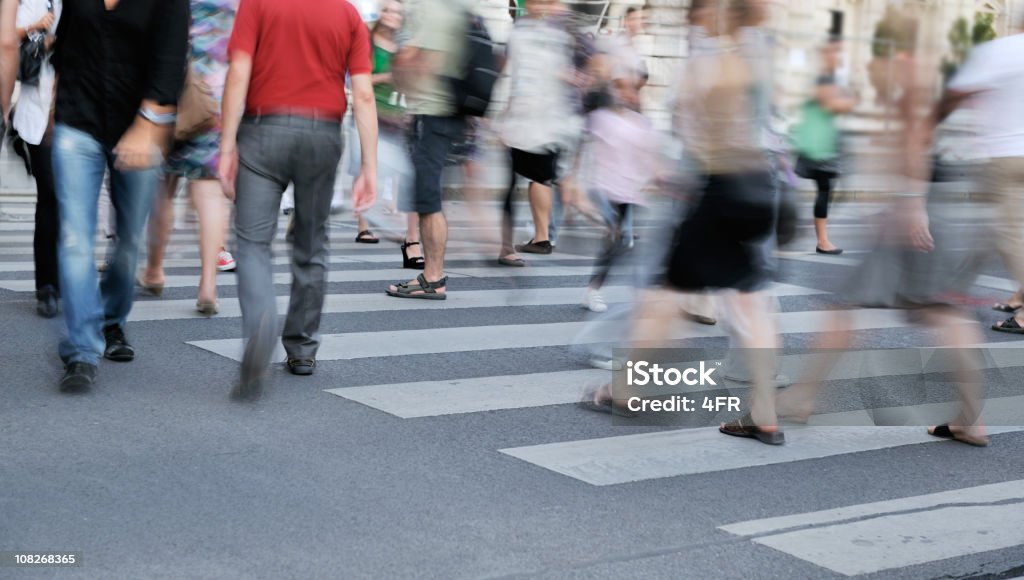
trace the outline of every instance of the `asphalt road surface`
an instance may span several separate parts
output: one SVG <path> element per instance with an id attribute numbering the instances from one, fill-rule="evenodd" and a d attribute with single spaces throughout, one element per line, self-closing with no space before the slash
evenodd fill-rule
<path id="1" fill-rule="evenodd" d="M 472 239 L 480 231 L 460 204 L 451 207 L 450 299 L 441 303 L 387 298 L 383 288 L 415 273 L 402 270 L 397 244 L 357 245 L 351 216 L 335 217 L 323 346 L 315 377 L 292 377 L 277 363 L 266 396 L 256 404 L 235 404 L 226 395 L 238 371 L 241 328 L 233 273 L 220 273 L 221 314 L 208 320 L 194 313 L 198 267 L 194 224 L 182 218 L 170 245 L 167 289 L 161 299 L 139 295 L 126 332 L 139 353 L 133 363 L 102 362 L 98 385 L 86 396 L 64 396 L 56 390 L 62 367 L 55 351 L 62 324 L 34 315 L 31 197 L 0 197 L 0 382 L 0 552 L 77 552 L 79 566 L 67 568 L 0 568 L 0 578 L 837 578 L 1010 578 L 1024 575 L 1024 434 L 1019 426 L 992 426 L 992 445 L 982 450 L 926 436 L 919 427 L 790 427 L 783 449 L 719 435 L 715 429 L 632 426 L 575 407 L 584 384 L 608 378 L 571 345 L 591 316 L 578 306 L 596 251 L 598 231 L 582 226 L 564 234 L 554 255 L 533 258 L 524 270 L 501 269 Z M 818 336 L 827 312 L 841 304 L 836 292 L 871 240 L 860 218 L 873 206 L 848 203 L 837 208 L 832 240 L 851 251 L 838 258 L 816 256 L 809 234 L 780 257 L 779 328 L 788 347 L 807 346 Z M 874 349 L 928 344 L 934 336 L 893 313 L 874 312 L 856 333 L 858 344 Z M 1013 285 L 996 259 L 971 295 L 982 328 L 999 318 L 983 305 L 1006 298 Z M 721 328 L 680 326 L 684 344 L 723 348 L 727 341 Z M 282 218 L 274 292 L 286 301 L 289 279 Z M 606 296 L 614 310 L 629 297 L 628 276 L 613 276 Z M 1015 349 L 1016 337 L 985 330 L 984 341 Z M 1021 384 L 1010 381 L 998 395 L 1004 403 L 1018 401 Z M 883 390 L 907 379 L 880 374 L 871 378 Z M 638 247 L 650 238 L 641 220 Z M 1000 369 L 1012 378 L 1021 367 Z"/>

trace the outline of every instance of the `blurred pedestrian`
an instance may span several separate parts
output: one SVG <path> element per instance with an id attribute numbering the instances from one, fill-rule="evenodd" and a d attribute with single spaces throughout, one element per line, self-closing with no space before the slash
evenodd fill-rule
<path id="1" fill-rule="evenodd" d="M 19 42 L 33 41 L 40 42 L 43 49 L 38 76 L 33 82 L 22 81 L 18 103 L 13 116 L 12 125 L 27 146 L 30 160 L 31 175 L 35 178 L 37 195 L 34 236 L 33 240 L 37 313 L 46 318 L 53 318 L 58 314 L 59 304 L 58 241 L 60 229 L 56 194 L 54 188 L 52 165 L 52 140 L 51 109 L 56 78 L 50 57 L 63 4 L 62 0 L 19 0 L 16 25 Z"/>
<path id="2" fill-rule="evenodd" d="M 502 245 L 498 260 L 501 265 L 524 266 L 525 262 L 517 253 L 551 254 L 552 250 L 549 234 L 552 204 L 552 188 L 568 171 L 567 157 L 574 157 L 574 145 L 579 141 L 583 122 L 573 106 L 574 40 L 558 20 L 551 22 L 557 1 L 527 0 L 526 5 L 527 15 L 517 20 L 508 40 L 508 59 L 505 72 L 509 80 L 509 96 L 507 104 L 498 121 L 498 134 L 510 151 L 511 173 L 503 210 Z M 528 243 L 517 245 L 513 244 L 514 224 L 513 201 L 517 176 L 530 181 L 528 192 L 534 225 L 534 235 Z"/>
<path id="3" fill-rule="evenodd" d="M 807 101 L 802 108 L 802 117 L 794 131 L 794 143 L 798 157 L 795 168 L 797 175 L 815 181 L 817 192 L 814 208 L 814 224 L 817 241 L 816 253 L 828 255 L 838 255 L 843 252 L 829 240 L 827 225 L 828 212 L 835 181 L 840 174 L 840 138 L 836 120 L 836 116 L 853 111 L 858 101 L 846 90 L 838 85 L 837 72 L 842 62 L 842 44 L 839 38 L 833 38 L 822 49 L 823 70 L 817 79 L 814 97 Z"/>
<path id="4" fill-rule="evenodd" d="M 329 213 L 337 167 L 343 150 L 341 123 L 348 105 L 344 89 L 346 74 L 351 78 L 354 111 L 362 155 L 361 171 L 352 188 L 356 211 L 368 210 L 376 199 L 377 117 L 371 75 L 371 43 L 358 11 L 349 2 L 331 3 L 309 0 L 280 3 L 273 0 L 241 0 L 228 50 L 230 60 L 223 101 L 219 172 L 226 193 L 236 201 L 235 222 L 238 266 L 238 289 L 246 344 L 239 381 L 231 395 L 248 400 L 261 395 L 276 338 L 280 336 L 287 356 L 286 367 L 294 375 L 313 375 L 320 341 L 319 330 L 327 282 Z M 282 195 L 290 182 L 294 184 L 291 266 L 293 278 L 283 336 L 279 335 L 271 256 Z"/>
<path id="5" fill-rule="evenodd" d="M 973 104 L 984 117 L 981 132 L 990 160 L 984 170 L 983 199 L 995 207 L 995 219 L 985 232 L 986 243 L 975 249 L 976 268 L 981 267 L 986 257 L 996 249 L 1019 286 L 1024 286 L 1024 188 L 1024 76 L 1024 10 L 1016 26 L 1016 33 L 976 47 L 966 62 L 949 84 L 940 109 L 940 115 L 947 115 L 962 106 Z M 1007 304 L 997 304 L 994 309 L 1012 314 L 1009 318 L 991 325 L 993 330 L 1015 334 L 1024 334 L 1024 314 L 1021 310 L 1021 296 L 1019 291 Z"/>
<path id="6" fill-rule="evenodd" d="M 953 290 L 972 281 L 953 276 L 950 258 L 957 236 L 952 230 L 949 212 L 957 212 L 958 207 L 944 200 L 929 185 L 932 161 L 929 153 L 937 120 L 944 116 L 935 114 L 932 99 L 938 80 L 937 58 L 927 50 L 926 42 L 918 37 L 920 15 L 897 11 L 892 25 L 897 53 L 892 74 L 900 95 L 893 114 L 895 140 L 889 157 L 896 163 L 892 176 L 894 193 L 873 234 L 874 246 L 849 278 L 844 298 L 848 304 L 873 308 L 890 308 L 905 311 L 913 321 L 936 330 L 935 335 L 952 358 L 960 405 L 958 414 L 951 421 L 927 429 L 934 436 L 953 439 L 975 446 L 985 446 L 989 442 L 981 418 L 983 379 L 972 357 L 974 347 L 982 341 L 975 322 L 963 314 L 949 299 Z M 801 382 L 778 394 L 778 414 L 805 423 L 814 410 L 816 396 L 837 357 L 852 345 L 853 312 L 837 309 L 816 347 L 818 355 Z"/>
<path id="7" fill-rule="evenodd" d="M 224 248 L 230 217 L 230 208 L 217 174 L 219 161 L 220 133 L 219 105 L 222 99 L 228 64 L 227 44 L 231 33 L 238 0 L 190 0 L 192 18 L 190 27 L 191 53 L 189 64 L 194 82 L 200 82 L 217 104 L 218 117 L 210 127 L 184 141 L 176 142 L 169 156 L 162 185 L 149 220 L 149 239 L 146 268 L 140 276 L 140 286 L 158 297 L 162 293 L 165 277 L 163 262 L 174 221 L 174 200 L 180 179 L 187 180 L 188 193 L 199 220 L 199 242 L 201 270 L 196 309 L 201 315 L 212 316 L 218 312 L 216 277 L 218 271 L 229 271 L 235 268 L 234 257 Z"/>
<path id="8" fill-rule="evenodd" d="M 61 227 L 58 263 L 67 334 L 60 344 L 60 355 L 67 368 L 60 387 L 67 392 L 87 389 L 94 383 L 100 356 L 122 362 L 134 360 L 135 350 L 126 339 L 124 327 L 133 303 L 136 265 L 144 227 L 156 190 L 159 171 L 175 122 L 175 107 L 183 86 L 188 45 L 189 0 L 106 0 L 102 3 L 71 2 L 63 7 L 52 61 L 59 79 L 57 83 L 53 155 L 53 170 Z M 116 216 L 116 242 L 107 268 L 98 284 L 95 263 L 97 204 L 104 173 L 110 168 L 110 191 Z"/>

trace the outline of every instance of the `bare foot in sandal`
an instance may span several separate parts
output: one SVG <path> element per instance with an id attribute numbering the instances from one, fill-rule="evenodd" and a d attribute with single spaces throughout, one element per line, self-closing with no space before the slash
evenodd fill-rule
<path id="1" fill-rule="evenodd" d="M 719 427 L 719 431 L 724 434 L 737 437 L 748 438 L 753 438 L 763 443 L 771 445 L 781 445 L 785 443 L 785 436 L 778 426 L 759 426 L 754 423 L 750 415 L 749 414 L 727 423 L 721 423 Z"/>
<path id="2" fill-rule="evenodd" d="M 415 280 L 407 283 L 401 283 L 390 285 L 386 292 L 389 296 L 405 298 L 425 299 L 434 300 L 446 300 L 446 288 L 447 276 L 442 277 L 440 280 L 432 282 L 428 281 L 424 274 L 420 274 Z"/>
<path id="3" fill-rule="evenodd" d="M 933 436 L 943 438 L 955 440 L 970 445 L 978 447 L 984 447 L 989 444 L 989 440 L 986 435 L 984 427 L 961 427 L 944 424 L 928 428 L 928 433 Z"/>
<path id="4" fill-rule="evenodd" d="M 991 327 L 993 330 L 1015 334 L 1024 334 L 1024 326 L 1014 315 L 1005 320 L 994 324 Z"/>
<path id="5" fill-rule="evenodd" d="M 585 388 L 582 398 L 577 405 L 582 408 L 590 411 L 610 414 L 622 417 L 635 417 L 639 415 L 635 412 L 631 411 L 627 406 L 616 402 L 612 394 L 610 383 L 600 387 L 592 386 Z"/>

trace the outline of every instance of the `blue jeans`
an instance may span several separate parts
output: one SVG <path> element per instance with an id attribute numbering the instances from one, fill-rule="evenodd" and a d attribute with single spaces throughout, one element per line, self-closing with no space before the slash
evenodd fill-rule
<path id="1" fill-rule="evenodd" d="M 53 131 L 53 172 L 60 219 L 59 272 L 67 334 L 60 344 L 59 353 L 64 363 L 81 362 L 97 365 L 105 347 L 103 327 L 116 324 L 123 327 L 132 306 L 138 255 L 146 222 L 156 191 L 159 175 L 159 168 L 124 172 L 112 169 L 114 153 L 86 132 L 58 123 Z M 111 172 L 110 191 L 117 224 L 116 246 L 101 280 L 97 274 L 95 260 L 95 242 L 99 193 L 104 175 L 109 168 Z"/>

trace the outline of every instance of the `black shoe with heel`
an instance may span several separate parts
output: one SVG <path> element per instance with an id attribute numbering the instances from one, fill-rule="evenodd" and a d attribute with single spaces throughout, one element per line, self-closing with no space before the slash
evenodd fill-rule
<path id="1" fill-rule="evenodd" d="M 401 249 L 403 257 L 403 268 L 412 269 L 423 270 L 425 265 L 425 257 L 409 257 L 407 249 L 412 246 L 420 245 L 420 242 L 403 242 Z"/>

